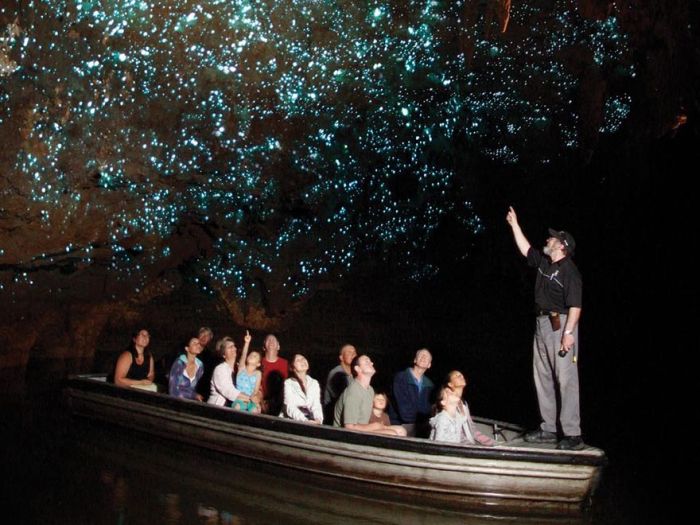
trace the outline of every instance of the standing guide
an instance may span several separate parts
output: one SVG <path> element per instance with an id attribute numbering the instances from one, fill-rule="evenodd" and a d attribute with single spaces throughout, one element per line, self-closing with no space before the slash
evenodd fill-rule
<path id="1" fill-rule="evenodd" d="M 574 253 L 575 241 L 569 232 L 549 229 L 549 237 L 541 253 L 532 247 L 522 231 L 514 209 L 510 207 L 506 218 L 512 229 L 515 242 L 521 254 L 527 258 L 528 265 L 538 269 L 535 286 L 536 327 L 533 344 L 533 371 L 542 422 L 540 428 L 526 434 L 525 440 L 534 443 L 557 443 L 557 422 L 561 427 L 562 437 L 556 445 L 559 450 L 579 450 L 585 447 L 581 437 L 579 402 L 579 383 L 577 363 L 578 341 L 578 324 L 581 313 L 582 282 L 580 273 L 571 258 Z M 558 393 L 561 406 L 556 407 Z"/>

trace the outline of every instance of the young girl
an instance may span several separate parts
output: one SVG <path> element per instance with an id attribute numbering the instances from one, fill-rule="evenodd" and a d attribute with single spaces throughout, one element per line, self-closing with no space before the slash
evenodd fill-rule
<path id="1" fill-rule="evenodd" d="M 248 353 L 247 349 L 247 345 L 244 345 L 239 362 L 239 371 L 236 377 L 236 386 L 239 391 L 249 397 L 249 401 L 245 401 L 241 399 L 236 399 L 231 406 L 235 409 L 253 413 L 260 413 L 260 405 L 254 400 L 258 397 L 261 381 L 261 373 L 259 369 L 261 361 L 261 353 L 255 350 Z"/>
<path id="2" fill-rule="evenodd" d="M 376 392 L 373 399 L 373 404 L 372 413 L 369 420 L 369 423 L 377 422 L 387 426 L 391 425 L 389 417 L 385 411 L 388 401 L 387 395 L 381 392 Z"/>
<path id="3" fill-rule="evenodd" d="M 458 412 L 465 417 L 468 427 L 477 443 L 488 446 L 493 446 L 495 441 L 478 430 L 471 417 L 469 408 L 467 404 L 464 400 L 464 393 L 467 383 L 467 378 L 459 370 L 453 370 L 448 374 L 447 379 L 446 386 L 450 388 L 458 397 L 461 400 L 457 407 Z"/>
<path id="4" fill-rule="evenodd" d="M 451 388 L 449 380 L 447 385 L 441 389 L 438 396 L 438 405 L 442 410 L 430 420 L 431 430 L 430 436 L 432 440 L 463 444 L 479 444 L 487 446 L 493 446 L 495 441 L 478 431 L 470 416 L 468 408 L 455 389 Z M 467 380 L 464 380 L 464 384 L 459 390 L 460 394 Z M 462 374 L 457 372 L 463 380 Z"/>
<path id="5" fill-rule="evenodd" d="M 458 412 L 457 407 L 461 401 L 457 395 L 448 387 L 443 387 L 439 392 L 437 402 L 440 412 L 430 420 L 431 431 L 430 436 L 430 440 L 442 441 L 452 443 L 474 444 L 475 442 L 470 430 L 466 424 L 466 419 Z"/>

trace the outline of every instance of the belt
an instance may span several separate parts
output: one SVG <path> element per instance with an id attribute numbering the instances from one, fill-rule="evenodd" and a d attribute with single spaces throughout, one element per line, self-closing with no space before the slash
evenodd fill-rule
<path id="1" fill-rule="evenodd" d="M 567 313 L 564 313 L 546 310 L 537 309 L 536 311 L 536 315 L 537 317 L 546 316 L 550 317 L 550 314 L 554 313 L 558 315 L 567 315 Z"/>

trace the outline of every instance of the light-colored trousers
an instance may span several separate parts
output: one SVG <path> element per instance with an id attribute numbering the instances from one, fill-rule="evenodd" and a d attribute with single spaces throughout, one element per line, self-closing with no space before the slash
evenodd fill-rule
<path id="1" fill-rule="evenodd" d="M 579 353 L 578 338 L 578 326 L 574 332 L 575 345 L 563 358 L 558 355 L 561 345 L 562 334 L 566 324 L 567 316 L 560 313 L 561 327 L 557 332 L 553 331 L 548 316 L 538 316 L 536 320 L 536 327 L 533 345 L 533 364 L 534 378 L 542 421 L 541 429 L 548 432 L 557 433 L 557 420 L 558 418 L 565 436 L 581 436 L 580 422 L 578 369 L 575 360 Z"/>

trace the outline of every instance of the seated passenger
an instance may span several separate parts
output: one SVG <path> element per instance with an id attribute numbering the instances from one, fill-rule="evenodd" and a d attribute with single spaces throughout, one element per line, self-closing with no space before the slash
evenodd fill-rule
<path id="1" fill-rule="evenodd" d="M 431 430 L 430 435 L 431 440 L 460 444 L 475 444 L 476 442 L 464 415 L 459 412 L 457 408 L 461 401 L 459 397 L 448 387 L 444 387 L 439 391 L 437 404 L 439 411 L 437 415 L 430 419 Z"/>
<path id="2" fill-rule="evenodd" d="M 203 363 L 204 371 L 204 375 L 197 385 L 197 390 L 202 396 L 207 395 L 209 391 L 208 386 L 213 368 L 218 364 L 218 360 L 209 364 L 207 360 L 207 355 L 206 348 L 214 333 L 208 327 L 201 327 L 198 332 L 198 338 L 202 347 L 202 351 L 197 358 Z M 173 364 L 182 354 L 182 350 L 178 348 L 171 351 L 161 354 L 159 359 L 155 362 L 156 382 L 169 384 L 169 374 Z"/>
<path id="3" fill-rule="evenodd" d="M 202 347 L 198 338 L 192 337 L 185 349 L 185 354 L 179 356 L 174 362 L 170 370 L 169 377 L 169 392 L 171 396 L 188 399 L 202 401 L 203 397 L 196 391 L 196 387 L 204 372 L 203 365 L 197 356 L 201 353 Z"/>
<path id="4" fill-rule="evenodd" d="M 395 424 L 400 424 L 406 429 L 409 436 L 428 437 L 428 419 L 432 412 L 431 400 L 434 384 L 425 374 L 432 364 L 432 354 L 424 347 L 416 352 L 412 366 L 398 373 L 394 377 L 393 385 L 394 409 L 391 413 L 391 421 Z"/>
<path id="5" fill-rule="evenodd" d="M 212 375 L 215 367 L 219 364 L 219 360 L 216 354 L 216 349 L 209 348 L 209 343 L 214 339 L 214 334 L 210 327 L 202 326 L 198 331 L 198 338 L 202 347 L 202 351 L 198 357 L 203 364 L 204 373 L 197 385 L 197 392 L 201 394 L 203 398 L 209 394 Z"/>
<path id="6" fill-rule="evenodd" d="M 241 400 L 244 404 L 250 402 L 250 396 L 241 392 L 235 387 L 233 377 L 236 362 L 237 350 L 235 343 L 230 337 L 225 337 L 217 342 L 215 349 L 217 354 L 223 361 L 217 365 L 212 375 L 210 386 L 210 393 L 207 403 L 219 406 L 229 406 L 237 400 Z M 243 351 L 247 353 L 251 338 L 250 333 L 246 330 L 244 341 Z"/>
<path id="7" fill-rule="evenodd" d="M 261 373 L 259 369 L 261 360 L 261 353 L 255 350 L 248 353 L 248 346 L 244 345 L 239 362 L 239 370 L 236 379 L 236 386 L 239 391 L 249 397 L 247 402 L 239 398 L 232 403 L 232 408 L 243 411 L 253 413 L 260 413 L 260 399 Z"/>
<path id="8" fill-rule="evenodd" d="M 320 387 L 318 382 L 307 374 L 309 367 L 307 359 L 302 354 L 295 354 L 291 364 L 289 378 L 284 381 L 284 396 L 283 409 L 280 416 L 316 424 L 323 424 L 323 412 L 320 399 Z"/>
<path id="9" fill-rule="evenodd" d="M 153 355 L 146 349 L 150 342 L 150 335 L 147 330 L 141 329 L 134 334 L 132 338 L 132 342 L 128 349 L 121 354 L 116 363 L 113 375 L 115 385 L 125 387 L 132 387 L 155 391 L 158 389 L 153 381 L 155 376 Z"/>
<path id="10" fill-rule="evenodd" d="M 452 370 L 447 376 L 446 386 L 452 390 L 455 394 L 459 398 L 460 402 L 457 406 L 457 411 L 466 418 L 469 429 L 477 443 L 482 445 L 491 446 L 496 445 L 493 439 L 479 431 L 471 417 L 469 408 L 467 404 L 463 399 L 464 395 L 464 391 L 467 384 L 467 379 L 459 370 Z"/>
<path id="11" fill-rule="evenodd" d="M 379 422 L 370 423 L 374 398 L 374 391 L 370 384 L 372 376 L 376 373 L 371 359 L 366 354 L 354 358 L 351 367 L 354 380 L 344 391 L 335 405 L 334 420 L 334 426 L 365 432 L 375 433 L 393 436 L 406 436 L 406 431 L 400 426 L 387 426 Z"/>
<path id="12" fill-rule="evenodd" d="M 288 378 L 289 364 L 285 358 L 279 356 L 280 346 L 279 342 L 276 336 L 272 334 L 268 334 L 265 339 L 263 347 L 264 351 L 264 357 L 261 362 L 262 370 L 262 382 L 260 387 L 260 391 L 263 398 L 262 404 L 263 412 L 267 414 L 278 415 L 282 408 L 284 381 Z"/>
<path id="13" fill-rule="evenodd" d="M 346 344 L 341 347 L 339 354 L 339 364 L 329 372 L 326 383 L 323 398 L 324 419 L 327 424 L 332 424 L 334 407 L 337 400 L 345 389 L 353 380 L 350 366 L 357 353 L 355 347 L 349 344 Z"/>
<path id="14" fill-rule="evenodd" d="M 379 422 L 385 426 L 389 426 L 391 425 L 389 417 L 386 412 L 386 408 L 388 403 L 388 398 L 386 394 L 382 392 L 375 392 L 373 403 L 372 414 L 369 421 L 370 423 Z"/>

